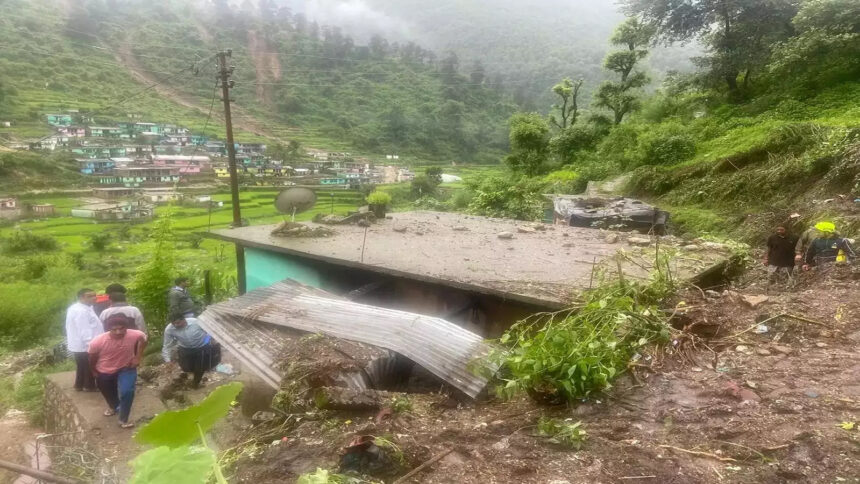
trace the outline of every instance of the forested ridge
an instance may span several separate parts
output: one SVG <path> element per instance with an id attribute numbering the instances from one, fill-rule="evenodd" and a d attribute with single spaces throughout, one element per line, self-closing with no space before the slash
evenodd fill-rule
<path id="1" fill-rule="evenodd" d="M 88 0 L 71 4 L 9 0 L 3 3 L 14 13 L 0 20 L 0 41 L 9 46 L 0 56 L 4 98 L 0 113 L 17 121 L 33 123 L 43 109 L 76 107 L 93 110 L 102 117 L 125 116 L 128 112 L 200 126 L 213 96 L 215 63 L 211 56 L 218 48 L 232 48 L 236 85 L 234 96 L 240 111 L 237 125 L 245 118 L 254 122 L 245 130 L 282 139 L 298 139 L 306 145 L 363 152 L 409 154 L 432 160 L 493 161 L 507 146 L 504 121 L 515 109 L 509 96 L 463 75 L 455 55 L 441 56 L 414 43 L 397 44 L 378 37 L 362 46 L 336 28 L 316 24 L 265 1 L 256 8 L 242 9 L 225 2 L 197 5 L 182 1 L 158 2 Z M 179 108 L 150 92 L 138 96 L 128 70 L 165 85 L 201 109 Z"/>
<path id="2" fill-rule="evenodd" d="M 557 101 L 549 117 L 539 112 L 519 112 L 510 119 L 510 152 L 504 159 L 513 174 L 473 185 L 472 211 L 530 219 L 540 214 L 541 192 L 577 193 L 589 182 L 627 174 L 627 192 L 642 195 L 672 210 L 680 230 L 756 236 L 794 211 L 804 211 L 805 218 L 819 215 L 840 218 L 836 205 L 817 204 L 820 199 L 853 199 L 860 190 L 860 5 L 854 0 L 753 0 L 730 6 L 718 0 L 678 3 L 667 0 L 626 0 L 623 4 L 630 17 L 620 24 L 610 39 L 613 47 L 603 62 L 609 74 L 588 106 L 576 102 L 578 83 L 567 79 L 551 89 Z M 646 91 L 650 76 L 643 65 L 655 43 L 695 40 L 702 42 L 705 52 L 695 59 L 697 72 L 669 76 L 654 95 Z M 848 217 L 845 224 L 858 224 L 856 217 Z"/>

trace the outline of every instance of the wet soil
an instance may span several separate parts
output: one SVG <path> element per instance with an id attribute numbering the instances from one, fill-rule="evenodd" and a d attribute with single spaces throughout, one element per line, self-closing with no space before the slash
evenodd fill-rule
<path id="1" fill-rule="evenodd" d="M 234 471 L 235 482 L 287 482 L 318 467 L 336 470 L 344 450 L 356 435 L 382 436 L 400 449 L 404 460 L 395 469 L 387 468 L 375 477 L 390 482 L 435 456 L 445 455 L 406 482 L 449 483 L 578 483 L 613 482 L 705 483 L 860 482 L 860 287 L 860 269 L 843 268 L 824 273 L 801 273 L 794 288 L 766 286 L 762 269 L 755 269 L 738 285 L 723 293 L 707 293 L 694 288 L 681 293 L 672 303 L 686 312 L 681 326 L 687 328 L 669 345 L 641 357 L 608 393 L 561 407 L 542 407 L 527 399 L 465 404 L 441 394 L 410 395 L 411 409 L 400 412 L 333 412 L 311 416 L 270 433 L 272 440 L 239 461 Z M 535 434 L 535 426 L 541 415 L 582 421 L 589 437 L 580 451 L 567 449 Z M 847 422 L 857 422 L 853 431 L 840 427 Z M 749 296 L 768 296 L 759 302 Z"/>

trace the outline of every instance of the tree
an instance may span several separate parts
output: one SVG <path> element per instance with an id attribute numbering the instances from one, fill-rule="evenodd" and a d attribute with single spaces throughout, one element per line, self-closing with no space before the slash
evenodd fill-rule
<path id="1" fill-rule="evenodd" d="M 575 83 L 566 77 L 563 81 L 553 86 L 552 91 L 561 98 L 561 104 L 556 104 L 552 107 L 560 112 L 561 122 L 559 122 L 552 113 L 549 118 L 551 123 L 564 132 L 568 125 L 573 126 L 576 122 L 579 114 L 578 107 L 578 95 L 584 81 L 580 79 Z"/>
<path id="2" fill-rule="evenodd" d="M 443 171 L 441 167 L 429 167 L 425 169 L 425 174 L 437 185 L 442 183 L 442 177 Z"/>
<path id="3" fill-rule="evenodd" d="M 844 79 L 857 79 L 860 75 L 860 3 L 855 0 L 823 0 L 805 2 L 793 21 L 794 26 L 798 35 L 776 46 L 773 61 L 769 68 L 775 78 L 808 84 L 813 83 L 824 84 Z"/>
<path id="4" fill-rule="evenodd" d="M 800 0 L 690 0 L 681 2 L 676 0 L 623 0 L 625 10 L 631 15 L 639 15 L 656 28 L 659 38 L 668 42 L 699 39 L 707 46 L 709 55 L 698 60 L 697 64 L 708 69 L 711 78 L 719 78 L 725 82 L 731 94 L 737 94 L 740 89 L 738 78 L 743 73 L 743 85 L 748 86 L 752 72 L 757 67 L 765 64 L 774 43 L 791 35 L 793 29 L 790 21 L 796 14 Z"/>
<path id="5" fill-rule="evenodd" d="M 510 129 L 509 134 L 511 153 L 505 158 L 505 162 L 515 171 L 530 176 L 544 173 L 550 169 L 547 165 L 548 157 L 548 142 L 549 126 L 545 118 L 537 113 L 516 113 L 509 120 Z"/>
<path id="6" fill-rule="evenodd" d="M 486 77 L 485 70 L 480 60 L 476 60 L 473 64 L 470 75 L 470 79 L 472 84 L 477 85 L 482 85 Z"/>
<path id="7" fill-rule="evenodd" d="M 612 44 L 627 48 L 609 53 L 606 57 L 604 63 L 605 68 L 619 75 L 619 81 L 605 81 L 600 87 L 595 96 L 595 105 L 609 109 L 614 113 L 614 125 L 619 125 L 627 114 L 639 108 L 640 88 L 644 86 L 649 80 L 648 76 L 640 71 L 634 71 L 635 65 L 648 54 L 648 50 L 644 47 L 648 45 L 655 32 L 655 28 L 642 22 L 635 17 L 631 17 L 621 24 L 616 30 L 610 40 Z"/>

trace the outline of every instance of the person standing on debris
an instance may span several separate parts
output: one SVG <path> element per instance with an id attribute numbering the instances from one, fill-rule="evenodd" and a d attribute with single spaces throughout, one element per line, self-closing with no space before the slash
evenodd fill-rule
<path id="1" fill-rule="evenodd" d="M 809 270 L 811 266 L 819 266 L 834 262 L 847 262 L 847 258 L 854 258 L 856 255 L 847 240 L 839 236 L 836 232 L 834 223 L 828 222 L 821 222 L 816 224 L 816 228 L 819 232 L 819 236 L 812 240 L 804 256 L 804 261 L 803 270 Z"/>
<path id="2" fill-rule="evenodd" d="M 190 286 L 190 280 L 186 277 L 180 277 L 175 280 L 175 286 L 168 291 L 168 314 L 175 315 L 180 315 L 193 318 L 196 313 L 196 308 L 194 303 L 187 288 Z"/>
<path id="3" fill-rule="evenodd" d="M 78 301 L 70 306 L 67 310 L 65 324 L 66 340 L 67 348 L 74 358 L 76 365 L 76 373 L 74 387 L 76 391 L 95 391 L 95 382 L 89 368 L 87 353 L 87 346 L 94 338 L 103 332 L 102 324 L 92 307 L 96 298 L 96 293 L 91 289 L 85 288 L 78 291 L 77 295 Z"/>
<path id="4" fill-rule="evenodd" d="M 145 350 L 147 339 L 144 332 L 133 329 L 127 329 L 127 322 L 129 318 L 122 314 L 115 314 L 106 319 L 108 331 L 93 339 L 89 346 L 89 364 L 98 386 L 108 406 L 104 416 L 112 416 L 118 414 L 119 425 L 123 428 L 131 428 L 134 424 L 128 421 L 134 398 L 138 367 Z"/>
<path id="5" fill-rule="evenodd" d="M 796 242 L 795 251 L 795 265 L 799 265 L 804 264 L 805 257 L 812 242 L 812 241 L 821 236 L 825 229 L 829 229 L 837 238 L 839 235 L 835 230 L 835 226 L 830 222 L 818 222 L 813 226 L 804 231 Z"/>
<path id="6" fill-rule="evenodd" d="M 774 234 L 769 237 L 767 241 L 767 250 L 764 262 L 768 269 L 768 284 L 775 282 L 784 274 L 789 282 L 791 282 L 794 268 L 794 256 L 795 240 L 788 234 L 785 227 L 779 226 Z"/>
<path id="7" fill-rule="evenodd" d="M 108 318 L 116 314 L 123 314 L 129 319 L 130 323 L 128 329 L 136 329 L 146 333 L 146 327 L 144 318 L 141 311 L 137 307 L 129 305 L 127 302 L 126 294 L 118 292 L 114 292 L 110 294 L 111 306 L 100 313 L 99 317 L 103 324 L 107 332 L 107 327 L 106 322 Z"/>
<path id="8" fill-rule="evenodd" d="M 193 374 L 193 387 L 197 388 L 200 384 L 204 373 L 218 365 L 221 357 L 220 346 L 212 341 L 211 336 L 200 326 L 195 318 L 184 316 L 176 313 L 172 318 L 172 322 L 164 329 L 162 355 L 165 362 L 172 363 L 171 350 L 178 345 L 178 363 L 183 372 Z"/>
<path id="9" fill-rule="evenodd" d="M 104 294 L 100 294 L 96 296 L 96 300 L 93 306 L 96 315 L 100 316 L 102 311 L 111 306 L 110 295 L 114 293 L 119 293 L 126 294 L 127 290 L 125 286 L 117 283 L 114 283 L 107 286 Z"/>

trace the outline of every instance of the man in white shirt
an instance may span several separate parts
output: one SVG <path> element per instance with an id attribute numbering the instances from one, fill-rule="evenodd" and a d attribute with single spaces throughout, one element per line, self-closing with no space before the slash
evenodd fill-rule
<path id="1" fill-rule="evenodd" d="M 89 368 L 88 346 L 91 340 L 96 336 L 104 332 L 102 324 L 92 307 L 96 299 L 96 293 L 92 289 L 84 288 L 77 292 L 78 301 L 70 306 L 67 310 L 65 325 L 67 349 L 74 357 L 76 364 L 76 376 L 74 386 L 76 391 L 96 391 L 94 376 Z"/>
<path id="2" fill-rule="evenodd" d="M 143 315 L 138 308 L 130 305 L 127 302 L 126 294 L 117 292 L 114 292 L 109 294 L 111 306 L 103 310 L 99 317 L 106 332 L 107 328 L 106 322 L 109 317 L 115 314 L 123 314 L 133 322 L 133 326 L 127 326 L 127 329 L 135 329 L 146 333 L 146 327 Z"/>

